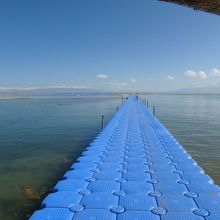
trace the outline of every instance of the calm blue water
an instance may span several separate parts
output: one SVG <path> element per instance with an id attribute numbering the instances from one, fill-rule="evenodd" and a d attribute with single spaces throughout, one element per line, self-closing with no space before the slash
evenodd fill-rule
<path id="1" fill-rule="evenodd" d="M 41 200 L 45 195 L 55 184 L 60 179 L 64 173 L 100 130 L 100 126 L 101 114 L 106 115 L 106 121 L 110 119 L 121 102 L 121 96 L 103 95 L 84 96 L 66 95 L 35 95 L 32 100 L 0 100 L 0 209 L 0 219 L 9 220 L 17 220 L 26 219 L 39 205 Z M 186 148 L 199 163 L 218 184 L 220 183 L 220 96 L 167 96 L 152 95 L 147 97 L 151 107 L 153 103 L 156 107 L 156 115 L 162 122 Z"/>
<path id="2" fill-rule="evenodd" d="M 121 102 L 121 96 L 112 96 L 108 95 L 104 96 L 96 95 L 97 96 L 53 95 L 48 96 L 36 96 L 31 100 L 0 100 L 0 219 L 9 220 L 25 219 L 38 205 L 40 200 L 45 194 L 62 176 L 66 170 L 68 168 L 100 130 L 100 123 L 102 114 L 106 116 L 105 120 L 108 121 L 111 116 L 115 113 L 117 107 Z"/>

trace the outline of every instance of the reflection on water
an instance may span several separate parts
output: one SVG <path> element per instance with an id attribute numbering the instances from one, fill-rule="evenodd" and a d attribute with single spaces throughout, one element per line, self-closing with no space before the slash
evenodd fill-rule
<path id="1" fill-rule="evenodd" d="M 41 199 L 51 190 L 56 183 L 93 138 L 100 131 L 100 125 L 101 115 L 105 114 L 108 121 L 112 115 L 120 104 L 121 100 L 121 96 L 99 95 L 91 96 L 57 95 L 43 96 L 34 96 L 32 100 L 16 100 L 0 101 L 0 214 L 0 219 L 9 220 L 17 220 L 26 219 L 35 209 L 39 207 Z M 177 139 L 199 163 L 218 184 L 220 184 L 220 114 L 220 96 L 188 96 L 152 95 L 146 97 L 149 101 L 151 109 L 153 103 L 156 107 L 156 115 Z"/>

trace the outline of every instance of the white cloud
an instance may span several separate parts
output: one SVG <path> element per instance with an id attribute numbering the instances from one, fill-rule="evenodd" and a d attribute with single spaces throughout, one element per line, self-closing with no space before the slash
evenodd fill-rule
<path id="1" fill-rule="evenodd" d="M 197 77 L 197 73 L 194 71 L 189 70 L 184 73 L 185 75 L 186 76 L 192 78 L 196 78 Z"/>
<path id="2" fill-rule="evenodd" d="M 220 78 L 220 69 L 214 68 L 213 68 L 210 73 L 209 75 L 212 76 L 219 76 Z"/>
<path id="3" fill-rule="evenodd" d="M 197 71 L 199 72 L 189 70 L 184 73 L 185 75 L 186 76 L 192 78 L 196 78 L 205 79 L 205 78 L 213 76 L 220 77 L 220 69 L 214 68 L 209 72 L 208 76 L 206 73 L 207 72 L 201 71 Z"/>
<path id="4" fill-rule="evenodd" d="M 205 72 L 203 71 L 199 71 L 197 74 L 198 77 L 202 79 L 208 78 L 207 77 L 207 76 Z"/>
<path id="5" fill-rule="evenodd" d="M 133 78 L 131 78 L 130 81 L 132 82 L 136 82 L 137 80 Z"/>
<path id="6" fill-rule="evenodd" d="M 184 73 L 185 75 L 186 76 L 192 78 L 199 78 L 203 79 L 207 78 L 207 76 L 205 72 L 203 71 L 197 71 L 199 72 L 189 70 Z"/>
<path id="7" fill-rule="evenodd" d="M 99 74 L 95 76 L 98 78 L 104 79 L 109 77 L 108 76 L 108 75 L 103 74 Z"/>
<path id="8" fill-rule="evenodd" d="M 167 77 L 168 80 L 175 80 L 175 78 L 173 76 L 169 75 Z"/>

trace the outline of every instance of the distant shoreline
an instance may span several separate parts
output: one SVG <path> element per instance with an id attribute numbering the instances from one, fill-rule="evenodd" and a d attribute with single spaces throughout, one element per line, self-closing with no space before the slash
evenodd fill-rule
<path id="1" fill-rule="evenodd" d="M 56 93 L 30 93 L 31 96 L 31 94 L 34 95 L 72 95 L 70 94 L 75 95 L 130 95 L 135 93 L 133 92 L 72 92 L 74 93 L 68 92 L 64 93 L 60 92 Z M 145 92 L 137 92 L 134 94 L 141 95 L 169 95 L 190 96 L 220 96 L 220 93 L 163 93 Z"/>
<path id="2" fill-rule="evenodd" d="M 30 92 L 32 93 L 7 93 L 7 95 L 123 95 L 130 95 L 135 93 L 132 92 L 64 92 L 46 93 L 36 93 Z M 140 95 L 166 95 L 173 96 L 171 95 L 178 96 L 220 96 L 220 93 L 166 93 L 142 92 L 136 92 L 135 94 Z M 28 99 L 34 99 L 31 97 L 15 97 L 13 98 L 0 98 L 0 100 L 11 100 Z M 6 95 L 5 93 L 3 94 L 0 93 L 0 95 Z"/>
<path id="3" fill-rule="evenodd" d="M 19 100 L 22 99 L 20 100 L 29 99 L 33 99 L 30 97 L 16 97 L 14 98 L 0 98 L 0 100 Z"/>

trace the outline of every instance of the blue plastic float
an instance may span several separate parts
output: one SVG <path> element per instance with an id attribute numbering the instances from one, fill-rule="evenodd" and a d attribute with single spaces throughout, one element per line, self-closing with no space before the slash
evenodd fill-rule
<path id="1" fill-rule="evenodd" d="M 87 148 L 72 166 L 70 170 L 65 174 L 63 179 L 54 188 L 54 193 L 49 194 L 42 202 L 42 209 L 36 212 L 31 216 L 30 220 L 220 220 L 220 188 L 212 183 L 214 182 L 197 164 L 186 151 L 167 130 L 135 96 L 130 96 L 103 131 L 94 140 Z"/>

